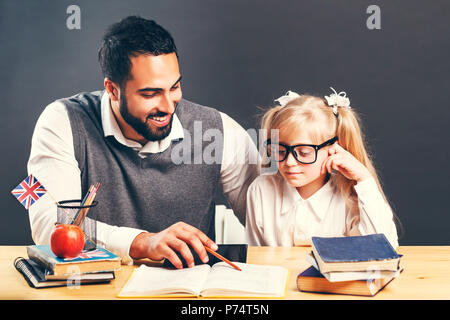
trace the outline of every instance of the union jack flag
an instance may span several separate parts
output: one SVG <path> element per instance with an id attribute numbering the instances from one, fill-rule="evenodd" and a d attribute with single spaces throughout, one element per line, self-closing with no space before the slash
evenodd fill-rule
<path id="1" fill-rule="evenodd" d="M 28 210 L 30 206 L 34 204 L 37 200 L 47 192 L 46 188 L 31 174 L 26 178 L 15 188 L 11 192 L 22 205 Z"/>
<path id="2" fill-rule="evenodd" d="M 106 258 L 111 256 L 107 253 L 99 249 L 95 249 L 97 250 L 81 252 L 77 257 L 71 258 L 64 258 L 65 262 L 66 261 L 77 259 L 81 259 L 100 258 Z"/>

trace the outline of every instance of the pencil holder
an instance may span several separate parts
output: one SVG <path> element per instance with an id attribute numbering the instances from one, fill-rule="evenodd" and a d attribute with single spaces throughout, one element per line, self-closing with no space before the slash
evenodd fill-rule
<path id="1" fill-rule="evenodd" d="M 95 201 L 89 205 L 81 205 L 82 200 L 66 200 L 60 201 L 57 205 L 57 223 L 64 224 L 74 224 L 76 218 L 88 211 L 92 210 L 97 205 L 97 201 Z M 96 221 L 85 216 L 80 226 L 85 234 L 85 244 L 83 250 L 87 251 L 96 249 L 97 238 Z"/>

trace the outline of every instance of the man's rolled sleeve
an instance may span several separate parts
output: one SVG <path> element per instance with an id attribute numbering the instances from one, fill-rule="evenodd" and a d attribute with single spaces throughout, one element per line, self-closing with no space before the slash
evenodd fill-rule
<path id="1" fill-rule="evenodd" d="M 103 246 L 108 250 L 119 256 L 122 260 L 122 264 L 131 265 L 133 264 L 133 260 L 130 256 L 129 253 L 131 245 L 135 238 L 141 233 L 146 231 L 144 230 L 126 227 L 120 227 L 108 225 L 101 222 L 97 222 L 97 244 Z"/>

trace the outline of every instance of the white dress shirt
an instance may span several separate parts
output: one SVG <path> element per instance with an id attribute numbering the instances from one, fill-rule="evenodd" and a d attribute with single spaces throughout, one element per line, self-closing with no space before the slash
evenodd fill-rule
<path id="1" fill-rule="evenodd" d="M 62 103 L 56 101 L 47 106 L 37 121 L 33 136 L 30 157 L 28 163 L 28 173 L 34 175 L 46 188 L 51 195 L 46 195 L 29 208 L 29 216 L 33 240 L 37 244 L 48 244 L 57 218 L 55 201 L 60 201 L 70 199 L 81 199 L 81 173 L 74 153 L 73 138 L 70 122 L 66 108 Z M 223 125 L 223 155 L 220 174 L 220 181 L 224 193 L 232 208 L 241 221 L 245 221 L 246 191 L 249 184 L 259 175 L 260 161 L 259 154 L 254 143 L 244 129 L 235 121 L 224 113 L 220 112 Z M 173 140 L 177 140 L 184 137 L 183 127 L 178 117 L 174 115 L 171 132 L 165 139 L 155 142 L 148 142 L 143 146 L 139 143 L 124 137 L 111 109 L 109 97 L 106 93 L 102 96 L 101 105 L 101 114 L 102 124 L 105 136 L 114 136 L 118 142 L 134 149 L 141 157 L 145 158 L 146 154 L 162 152 L 168 148 Z M 132 242 L 138 234 L 146 230 L 110 225 L 98 221 L 97 226 L 97 243 L 102 246 L 122 257 L 122 262 L 128 264 L 132 263 L 129 251 Z M 250 165 L 241 159 L 252 159 Z"/>
<path id="2" fill-rule="evenodd" d="M 278 173 L 259 176 L 249 187 L 247 198 L 247 210 L 246 235 L 249 245 L 270 246 L 293 246 L 310 245 L 312 236 L 330 237 L 364 235 L 376 233 L 384 233 L 394 248 L 398 247 L 398 241 L 396 228 L 393 218 L 393 213 L 380 192 L 374 178 L 368 178 L 354 185 L 357 194 L 359 211 L 351 212 L 346 208 L 345 199 L 335 191 L 330 180 L 320 189 L 307 199 L 303 199 L 295 188 L 291 185 Z"/>

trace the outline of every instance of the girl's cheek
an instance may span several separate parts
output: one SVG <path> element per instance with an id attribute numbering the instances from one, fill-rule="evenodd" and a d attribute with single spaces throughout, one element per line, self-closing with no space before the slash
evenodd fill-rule
<path id="1" fill-rule="evenodd" d="M 319 160 L 314 163 L 315 164 L 311 164 L 308 171 L 311 176 L 318 177 L 321 175 L 321 171 L 322 165 L 324 162 L 324 160 L 320 161 L 322 159 L 317 159 Z"/>
<path id="2" fill-rule="evenodd" d="M 282 169 L 282 163 L 278 162 L 276 163 L 278 171 L 282 171 L 283 167 Z"/>

